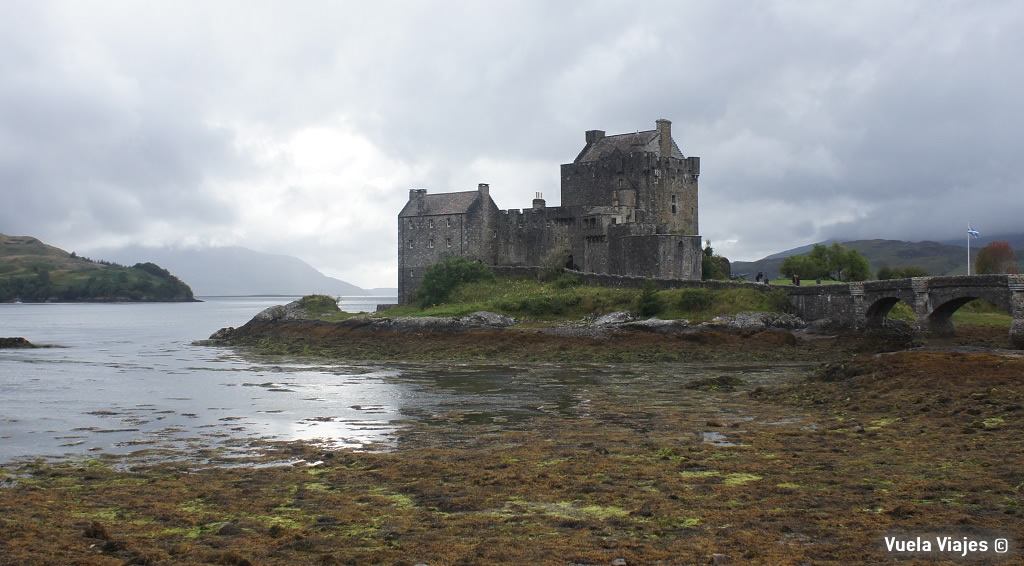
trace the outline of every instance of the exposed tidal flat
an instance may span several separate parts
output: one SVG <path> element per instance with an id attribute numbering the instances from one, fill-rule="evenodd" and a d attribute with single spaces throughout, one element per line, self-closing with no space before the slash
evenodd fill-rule
<path id="1" fill-rule="evenodd" d="M 535 327 L 503 339 L 501 330 L 368 335 L 362 359 L 338 357 L 355 333 L 316 339 L 313 332 L 274 342 L 264 335 L 263 350 L 182 345 L 171 357 L 221 357 L 228 369 L 203 376 L 219 385 L 200 401 L 199 382 L 187 381 L 196 416 L 217 415 L 219 441 L 198 434 L 192 447 L 112 455 L 106 449 L 58 459 L 9 461 L 0 471 L 0 551 L 10 563 L 433 564 L 591 564 L 708 563 L 716 553 L 743 564 L 882 563 L 897 558 L 886 550 L 885 537 L 935 533 L 1024 541 L 1021 457 L 1024 359 L 996 349 L 1005 331 L 962 328 L 956 342 L 898 351 L 851 337 L 800 337 L 789 332 L 712 332 L 684 337 L 636 330 L 613 338 L 543 332 Z M 350 444 L 314 440 L 255 434 L 258 411 L 277 403 L 288 422 L 339 423 L 350 411 L 389 428 L 377 437 Z M 431 359 L 433 348 L 470 347 L 474 342 L 495 343 L 459 362 Z M 421 350 L 418 361 L 369 362 L 372 342 L 390 343 L 392 359 Z M 342 392 L 368 382 L 387 385 L 390 397 L 351 399 Z M 962 556 L 905 553 L 906 563 L 960 563 Z M 250 393 L 245 410 L 225 415 L 211 408 L 232 408 L 235 391 Z M 1021 552 L 1013 545 L 1007 554 L 982 556 L 979 563 L 1014 563 Z M 284 406 L 295 397 L 324 399 L 312 405 Z M 160 367 L 145 355 L 135 358 L 136 366 Z M 525 356 L 521 361 L 499 359 L 498 350 Z M 537 354 L 570 353 L 564 363 Z M 666 356 L 682 348 L 692 359 Z M 172 402 L 150 394 L 155 406 Z M 169 366 L 205 367 L 192 361 Z M 663 354 L 643 358 L 644 348 Z"/>

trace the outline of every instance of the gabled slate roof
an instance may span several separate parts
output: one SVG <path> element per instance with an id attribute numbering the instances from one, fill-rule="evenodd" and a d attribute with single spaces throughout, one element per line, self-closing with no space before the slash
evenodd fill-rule
<path id="1" fill-rule="evenodd" d="M 617 150 L 624 154 L 639 152 L 651 152 L 662 158 L 660 151 L 659 134 L 657 130 L 651 130 L 633 133 L 605 136 L 593 143 L 587 145 L 576 158 L 575 163 L 594 161 L 610 156 Z M 672 153 L 669 157 L 680 159 L 684 157 L 677 145 L 672 140 Z"/>
<path id="2" fill-rule="evenodd" d="M 417 199 L 410 199 L 400 213 L 398 217 L 417 216 L 422 215 L 426 216 L 437 215 L 464 214 L 480 194 L 478 190 L 461 192 L 429 194 L 423 195 L 424 205 L 421 213 Z"/>

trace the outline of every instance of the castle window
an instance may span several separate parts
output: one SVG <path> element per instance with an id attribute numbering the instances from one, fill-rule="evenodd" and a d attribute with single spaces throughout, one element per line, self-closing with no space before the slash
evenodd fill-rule
<path id="1" fill-rule="evenodd" d="M 497 235 L 497 231 L 495 230 L 493 230 L 492 233 L 492 239 L 496 239 Z"/>
<path id="2" fill-rule="evenodd" d="M 428 222 L 428 228 L 433 228 L 434 226 L 433 219 L 429 219 Z"/>
<path id="3" fill-rule="evenodd" d="M 410 239 L 408 242 L 410 250 L 414 248 L 414 240 Z"/>
<path id="4" fill-rule="evenodd" d="M 446 241 L 446 245 L 448 248 L 452 247 L 452 240 L 451 238 L 447 238 Z"/>
<path id="5" fill-rule="evenodd" d="M 434 240 L 432 239 L 428 239 L 428 242 L 427 247 L 430 248 L 434 248 Z"/>
<path id="6" fill-rule="evenodd" d="M 451 218 L 446 218 L 446 227 L 450 228 L 451 226 Z"/>
<path id="7" fill-rule="evenodd" d="M 617 223 L 617 219 L 616 217 L 612 217 L 611 219 L 611 223 L 612 225 L 616 225 Z"/>
<path id="8" fill-rule="evenodd" d="M 675 195 L 671 195 L 671 210 L 672 214 L 676 214 L 677 212 L 677 196 Z"/>

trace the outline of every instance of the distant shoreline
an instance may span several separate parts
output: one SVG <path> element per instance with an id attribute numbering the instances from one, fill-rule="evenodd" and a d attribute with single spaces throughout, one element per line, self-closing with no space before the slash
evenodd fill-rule
<path id="1" fill-rule="evenodd" d="M 74 300 L 32 301 L 19 300 L 7 301 L 0 301 L 0 303 L 7 304 L 29 304 L 33 305 L 46 304 L 80 304 L 85 303 L 106 304 L 129 303 L 190 303 L 205 302 L 201 299 L 193 297 L 192 298 L 172 299 L 131 299 L 127 298 L 107 299 L 102 299 L 98 298 Z"/>

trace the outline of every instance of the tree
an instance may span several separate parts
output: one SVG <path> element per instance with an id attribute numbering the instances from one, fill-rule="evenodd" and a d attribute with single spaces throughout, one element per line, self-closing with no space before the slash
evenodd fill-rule
<path id="1" fill-rule="evenodd" d="M 975 270 L 975 274 L 1017 274 L 1018 272 L 1014 251 L 1008 241 L 995 241 L 990 243 L 979 251 L 976 257 Z"/>
<path id="2" fill-rule="evenodd" d="M 924 277 L 929 275 L 925 269 L 917 266 L 902 266 L 891 268 L 887 266 L 882 266 L 877 273 L 877 280 L 898 279 L 916 277 Z"/>
<path id="3" fill-rule="evenodd" d="M 728 259 L 725 257 L 714 253 L 710 240 L 706 240 L 702 256 L 702 279 L 706 280 L 715 279 L 729 279 L 731 275 L 731 265 Z"/>
<path id="4" fill-rule="evenodd" d="M 805 280 L 823 278 L 845 281 L 861 281 L 867 279 L 870 275 L 870 267 L 868 261 L 860 252 L 847 248 L 835 241 L 829 248 L 822 244 L 815 244 L 810 252 L 801 255 L 786 257 L 779 270 L 788 277 L 796 275 Z"/>
<path id="5" fill-rule="evenodd" d="M 827 264 L 809 254 L 803 254 L 790 256 L 784 259 L 780 267 L 780 272 L 787 277 L 791 278 L 796 275 L 805 280 L 815 279 L 827 276 L 828 271 Z"/>

